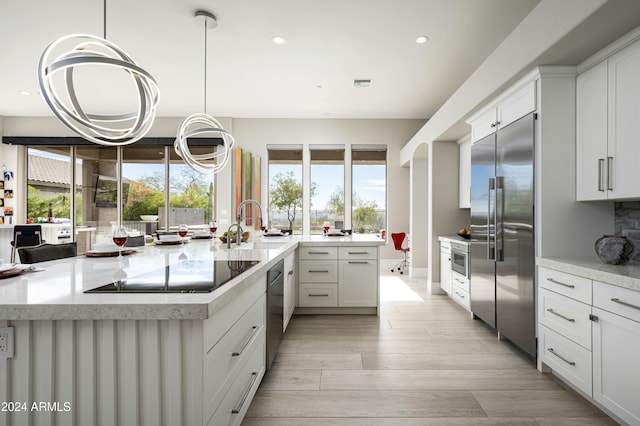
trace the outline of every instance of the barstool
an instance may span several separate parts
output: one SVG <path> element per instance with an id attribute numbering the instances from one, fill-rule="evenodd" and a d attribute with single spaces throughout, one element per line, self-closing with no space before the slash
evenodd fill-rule
<path id="1" fill-rule="evenodd" d="M 13 241 L 10 243 L 12 247 L 11 262 L 14 263 L 18 247 L 19 248 L 39 246 L 45 242 L 42 238 L 42 229 L 41 225 L 15 225 L 14 230 Z"/>

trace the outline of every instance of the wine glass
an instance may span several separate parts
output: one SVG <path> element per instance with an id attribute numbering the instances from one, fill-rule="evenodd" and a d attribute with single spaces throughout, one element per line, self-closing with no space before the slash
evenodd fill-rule
<path id="1" fill-rule="evenodd" d="M 326 221 L 323 224 L 323 228 L 325 236 L 326 235 L 330 228 L 330 223 L 327 221 Z"/>
<path id="2" fill-rule="evenodd" d="M 217 230 L 217 226 L 215 222 L 215 221 L 213 222 L 209 222 L 209 229 L 212 234 L 216 234 L 215 233 Z"/>
<path id="3" fill-rule="evenodd" d="M 178 228 L 178 233 L 181 238 L 181 244 L 184 245 L 184 239 L 186 236 L 188 232 L 188 228 L 187 224 L 180 224 Z"/>
<path id="4" fill-rule="evenodd" d="M 112 238 L 114 243 L 118 246 L 119 252 L 119 259 L 121 262 L 122 256 L 122 247 L 126 244 L 128 237 L 125 227 L 115 227 L 113 233 Z"/>

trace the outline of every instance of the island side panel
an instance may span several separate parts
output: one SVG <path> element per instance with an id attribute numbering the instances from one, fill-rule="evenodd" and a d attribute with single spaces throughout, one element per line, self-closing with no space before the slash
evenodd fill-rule
<path id="1" fill-rule="evenodd" d="M 27 411 L 4 412 L 0 418 L 2 424 L 54 424 L 77 425 L 95 424 L 112 425 L 126 424 L 147 425 L 200 425 L 204 424 L 202 403 L 203 371 L 203 320 L 134 320 L 30 321 L 2 321 L 14 327 L 15 353 L 13 358 L 0 361 L 0 400 L 25 403 Z"/>

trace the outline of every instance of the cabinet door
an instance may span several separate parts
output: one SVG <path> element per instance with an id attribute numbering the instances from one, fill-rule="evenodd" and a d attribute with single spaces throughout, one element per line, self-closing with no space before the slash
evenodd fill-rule
<path id="1" fill-rule="evenodd" d="M 445 250 L 441 250 L 440 255 L 440 285 L 442 290 L 444 290 L 447 294 L 451 295 L 452 291 L 452 280 L 451 261 L 451 257 L 450 252 Z"/>
<path id="2" fill-rule="evenodd" d="M 341 307 L 378 307 L 378 265 L 376 260 L 340 260 L 339 265 L 338 304 Z"/>
<path id="3" fill-rule="evenodd" d="M 284 267 L 285 278 L 284 293 L 284 310 L 283 331 L 286 331 L 286 328 L 295 309 L 296 301 L 296 293 L 297 283 L 295 271 L 295 253 L 291 253 L 285 258 Z"/>
<path id="4" fill-rule="evenodd" d="M 517 90 L 498 103 L 497 108 L 497 120 L 496 125 L 498 129 L 505 127 L 532 112 L 535 111 L 536 107 L 535 81 L 531 81 L 521 88 Z"/>
<path id="5" fill-rule="evenodd" d="M 608 170 L 608 199 L 618 199 L 636 197 L 640 197 L 640 167 L 638 167 L 638 158 L 640 158 L 640 144 L 638 140 L 640 132 L 640 41 L 612 56 L 608 59 L 609 95 L 608 159 L 610 170 Z"/>
<path id="6" fill-rule="evenodd" d="M 606 186 L 607 136 L 607 65 L 606 61 L 590 69 L 577 77 L 577 92 L 576 96 L 577 102 L 576 131 L 577 143 L 576 148 L 577 162 L 576 167 L 577 201 L 607 199 Z"/>
<path id="7" fill-rule="evenodd" d="M 477 141 L 493 133 L 497 130 L 496 125 L 497 118 L 496 117 L 496 107 L 491 107 L 485 112 L 475 117 L 472 122 L 468 122 L 471 126 L 472 131 L 471 136 L 473 142 Z"/>
<path id="8" fill-rule="evenodd" d="M 619 316 L 594 307 L 593 312 L 599 319 L 593 323 L 593 396 L 595 400 L 630 424 L 640 424 L 640 404 L 638 404 L 638 396 L 637 387 L 640 382 L 640 368 L 638 368 L 638 355 L 640 351 L 640 323 Z"/>

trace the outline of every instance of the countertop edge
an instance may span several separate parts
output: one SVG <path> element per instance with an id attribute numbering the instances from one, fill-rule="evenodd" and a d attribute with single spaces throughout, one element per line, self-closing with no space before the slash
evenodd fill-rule
<path id="1" fill-rule="evenodd" d="M 597 258 L 551 258 L 539 257 L 535 259 L 537 266 L 543 267 L 570 274 L 579 276 L 635 291 L 640 291 L 640 264 L 616 265 L 611 265 L 605 264 Z"/>

